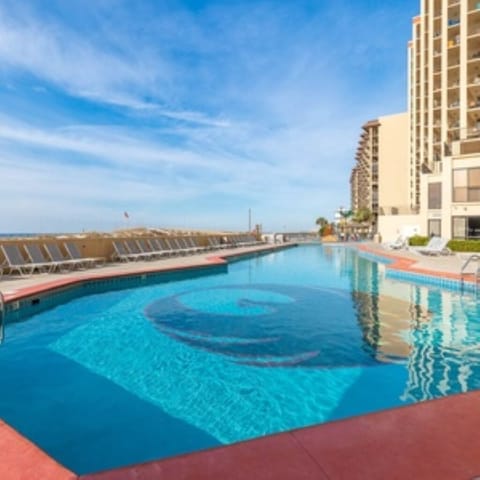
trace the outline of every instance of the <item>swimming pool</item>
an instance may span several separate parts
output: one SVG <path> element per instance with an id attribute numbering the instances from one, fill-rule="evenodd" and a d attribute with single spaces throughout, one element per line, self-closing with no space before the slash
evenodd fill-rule
<path id="1" fill-rule="evenodd" d="M 1 387 L 0 416 L 65 466 L 77 473 L 88 473 L 226 444 L 254 437 L 479 388 L 480 325 L 476 298 L 472 295 L 400 282 L 385 277 L 385 266 L 346 248 L 308 245 L 230 263 L 227 269 L 216 266 L 192 276 L 192 272 L 164 275 L 143 286 L 83 296 L 18 322 L 6 324 L 6 341 L 0 348 Z"/>

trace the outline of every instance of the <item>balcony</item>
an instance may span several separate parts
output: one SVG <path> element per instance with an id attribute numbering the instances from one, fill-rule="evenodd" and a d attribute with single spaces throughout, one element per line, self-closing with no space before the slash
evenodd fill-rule
<path id="1" fill-rule="evenodd" d="M 476 154 L 480 153 L 480 120 L 475 122 L 470 122 L 469 127 L 460 129 L 461 139 L 453 144 L 453 153 L 457 155 L 459 154 L 463 155 Z"/>
<path id="2" fill-rule="evenodd" d="M 449 110 L 458 109 L 460 105 L 460 103 L 458 99 L 454 99 L 449 103 L 448 108 Z"/>
<path id="3" fill-rule="evenodd" d="M 470 63 L 476 62 L 476 61 L 480 60 L 480 50 L 476 50 L 474 53 L 469 56 L 468 61 Z"/>
<path id="4" fill-rule="evenodd" d="M 468 9 L 468 14 L 471 15 L 477 14 L 480 13 L 480 5 L 479 5 L 477 0 L 470 0 L 470 3 Z"/>
<path id="5" fill-rule="evenodd" d="M 460 20 L 459 18 L 455 16 L 456 17 L 449 18 L 447 22 L 447 27 L 448 25 L 449 30 L 452 29 L 459 28 L 460 24 Z"/>
<path id="6" fill-rule="evenodd" d="M 379 212 L 380 215 L 413 215 L 419 213 L 419 207 L 413 207 L 406 205 L 398 205 L 396 206 L 384 206 L 380 207 Z"/>
<path id="7" fill-rule="evenodd" d="M 449 39 L 447 45 L 448 49 L 458 48 L 460 44 L 460 35 L 458 34 L 454 36 L 454 38 Z"/>

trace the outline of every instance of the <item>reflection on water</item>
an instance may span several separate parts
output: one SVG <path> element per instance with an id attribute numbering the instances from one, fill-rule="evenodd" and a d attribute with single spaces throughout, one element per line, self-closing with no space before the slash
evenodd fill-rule
<path id="1" fill-rule="evenodd" d="M 449 291 L 387 279 L 384 274 L 384 265 L 369 261 L 346 249 L 326 248 L 325 253 L 341 276 L 350 277 L 353 301 L 358 324 L 363 334 L 364 345 L 378 361 L 402 363 L 406 366 L 408 377 L 402 397 L 402 401 L 419 401 L 480 388 L 480 313 L 477 300 L 473 294 Z"/>

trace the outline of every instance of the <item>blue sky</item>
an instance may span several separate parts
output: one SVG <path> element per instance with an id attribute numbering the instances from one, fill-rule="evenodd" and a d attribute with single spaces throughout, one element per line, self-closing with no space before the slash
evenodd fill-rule
<path id="1" fill-rule="evenodd" d="M 125 226 L 123 211 L 129 212 L 131 226 L 146 226 L 246 230 L 251 207 L 253 223 L 262 223 L 264 230 L 311 230 L 318 215 L 332 218 L 335 209 L 349 204 L 349 179 L 361 125 L 372 117 L 406 111 L 406 45 L 411 33 L 411 17 L 418 13 L 419 0 L 340 0 L 214 1 L 48 0 L 0 1 L 0 232 L 109 230 Z"/>

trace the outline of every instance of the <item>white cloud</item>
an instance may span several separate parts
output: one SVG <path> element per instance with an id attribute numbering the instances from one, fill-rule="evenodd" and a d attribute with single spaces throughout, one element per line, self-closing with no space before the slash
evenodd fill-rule
<path id="1" fill-rule="evenodd" d="M 371 91 L 359 85 L 373 55 L 378 66 L 386 61 L 394 40 L 386 44 L 369 31 L 372 23 L 380 22 L 384 10 L 359 22 L 353 13 L 338 6 L 301 21 L 300 29 L 292 5 L 261 3 L 244 10 L 238 6 L 212 5 L 196 17 L 182 9 L 161 16 L 130 19 L 127 11 L 118 13 L 112 4 L 108 22 L 100 19 L 101 27 L 84 35 L 67 22 L 52 16 L 42 16 L 27 2 L 25 9 L 0 7 L 0 74 L 13 89 L 12 96 L 23 94 L 11 81 L 19 71 L 31 75 L 36 98 L 55 97 L 56 91 L 97 104 L 105 111 L 101 120 L 88 121 L 88 112 L 58 110 L 54 99 L 34 125 L 23 107 L 21 116 L 14 108 L 0 110 L 0 174 L 4 188 L 0 191 L 0 202 L 4 205 L 13 199 L 20 199 L 7 215 L 0 215 L 0 230 L 11 231 L 17 220 L 28 230 L 39 216 L 49 225 L 55 225 L 55 217 L 74 230 L 88 224 L 90 218 L 113 218 L 116 211 L 123 211 L 125 197 L 145 222 L 157 223 L 156 205 L 169 206 L 162 218 L 173 224 L 177 215 L 203 226 L 237 226 L 237 211 L 249 205 L 274 228 L 287 225 L 305 228 L 319 215 L 330 216 L 339 203 L 348 203 L 348 178 L 361 125 L 371 117 L 387 113 L 397 104 L 397 85 Z M 53 209 L 57 214 L 43 217 Z"/>

